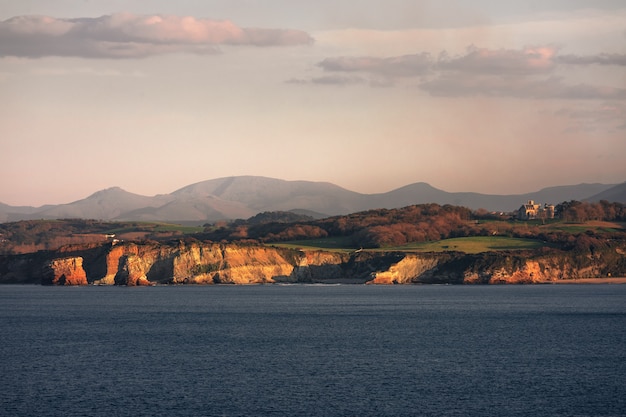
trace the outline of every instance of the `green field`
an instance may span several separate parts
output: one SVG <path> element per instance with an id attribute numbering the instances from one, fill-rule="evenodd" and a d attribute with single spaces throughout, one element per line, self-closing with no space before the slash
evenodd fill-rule
<path id="1" fill-rule="evenodd" d="M 271 246 L 283 247 L 293 249 L 315 249 L 335 251 L 344 251 L 348 252 L 358 249 L 353 245 L 351 237 L 333 237 L 316 239 L 292 241 L 276 243 L 272 243 Z"/>
<path id="2" fill-rule="evenodd" d="M 477 236 L 475 237 L 467 237 L 446 239 L 441 241 L 416 243 L 394 248 L 394 249 L 399 250 L 422 252 L 433 252 L 458 251 L 468 253 L 478 253 L 491 251 L 537 249 L 546 245 L 538 240 L 506 237 L 494 236 Z"/>
<path id="3" fill-rule="evenodd" d="M 432 242 L 422 242 L 393 247 L 387 247 L 376 249 L 367 249 L 371 251 L 395 251 L 420 252 L 433 252 L 456 251 L 468 253 L 476 253 L 503 250 L 513 250 L 536 249 L 546 245 L 539 240 L 493 236 L 478 236 L 474 237 L 453 238 Z M 291 248 L 312 249 L 342 251 L 352 251 L 356 250 L 349 237 L 337 237 L 330 238 L 294 241 L 272 244 L 275 246 Z"/>
<path id="4" fill-rule="evenodd" d="M 202 232 L 205 229 L 201 226 L 187 226 L 176 224 L 144 222 L 120 222 L 119 227 L 108 230 L 105 233 L 121 234 L 131 232 L 151 232 L 155 233 L 162 232 L 178 232 L 182 234 L 190 234 Z"/>
<path id="5" fill-rule="evenodd" d="M 610 233 L 623 232 L 625 228 L 623 224 L 617 223 L 608 223 L 599 225 L 581 224 L 576 224 L 562 223 L 553 227 L 553 229 L 562 231 L 574 234 L 583 233 L 591 230 L 598 233 Z"/>

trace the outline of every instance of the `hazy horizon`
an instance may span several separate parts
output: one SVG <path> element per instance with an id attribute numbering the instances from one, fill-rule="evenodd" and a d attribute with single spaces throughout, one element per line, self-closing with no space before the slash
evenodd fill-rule
<path id="1" fill-rule="evenodd" d="M 0 202 L 15 206 L 69 203 L 114 186 L 145 196 L 165 194 L 194 183 L 222 177 L 250 175 L 292 180 L 329 182 L 352 191 L 369 194 L 384 192 L 421 181 L 448 192 L 468 191 L 486 194 L 522 194 L 553 186 L 587 183 L 617 184 L 626 181 L 626 4 L 616 0 L 590 2 L 565 0 L 529 1 L 522 4 L 488 1 L 347 0 L 342 2 L 291 0 L 259 2 L 225 0 L 168 2 L 164 0 L 19 1 L 0 0 L 0 133 L 1 141 Z"/>
<path id="2" fill-rule="evenodd" d="M 133 194 L 146 197 L 155 197 L 161 195 L 168 195 L 188 186 L 194 185 L 203 181 L 199 181 L 182 186 L 172 190 L 164 191 L 153 194 L 141 194 L 117 185 L 110 186 L 102 189 L 94 190 L 85 195 L 71 201 L 45 202 L 41 204 L 33 205 L 26 204 L 22 205 L 10 204 L 0 200 L 0 203 L 7 204 L 11 206 L 30 206 L 35 208 L 50 205 L 60 205 L 72 203 L 86 199 L 99 192 L 117 189 Z M 427 183 L 428 185 L 445 192 L 454 193 L 477 193 L 487 195 L 518 195 L 531 194 L 542 190 L 548 188 L 563 186 L 578 186 L 592 183 L 566 184 L 555 184 L 535 189 L 514 193 L 499 194 L 495 193 L 482 193 L 472 190 L 454 190 L 454 191 L 443 189 Z M 340 184 L 325 182 L 321 183 L 328 183 L 350 191 L 359 193 L 363 195 L 375 195 L 394 191 L 405 186 L 408 186 L 422 182 L 409 183 L 383 190 L 369 193 L 367 192 L 362 192 L 345 187 Z M 317 181 L 299 180 L 284 180 L 279 178 L 275 178 L 256 176 L 243 175 L 238 177 L 268 178 L 269 180 L 315 182 Z M 219 180 L 223 178 L 214 178 L 206 181 Z M 620 185 L 606 183 L 603 185 Z M 223 177 L 227 179 L 232 177 Z"/>

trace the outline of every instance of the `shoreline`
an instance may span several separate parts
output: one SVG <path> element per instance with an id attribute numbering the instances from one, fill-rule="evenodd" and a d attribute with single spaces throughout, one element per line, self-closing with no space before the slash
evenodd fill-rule
<path id="1" fill-rule="evenodd" d="M 550 281 L 552 280 L 541 281 L 537 281 L 536 284 L 599 284 L 626 284 L 626 277 L 604 277 L 600 278 L 585 278 L 569 279 L 565 279 Z"/>

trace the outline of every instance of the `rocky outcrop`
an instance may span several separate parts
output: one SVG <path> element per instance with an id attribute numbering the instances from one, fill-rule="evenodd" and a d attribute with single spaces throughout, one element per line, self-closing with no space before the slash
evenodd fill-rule
<path id="1" fill-rule="evenodd" d="M 83 268 L 83 257 L 69 257 L 67 258 L 54 259 L 48 262 L 44 268 L 42 275 L 42 284 L 47 285 L 87 285 L 88 283 L 86 272 Z"/>

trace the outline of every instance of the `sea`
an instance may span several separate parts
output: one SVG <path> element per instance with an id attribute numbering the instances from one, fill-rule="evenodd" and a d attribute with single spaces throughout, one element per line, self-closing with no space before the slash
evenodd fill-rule
<path id="1" fill-rule="evenodd" d="M 0 416 L 538 416 L 626 416 L 626 285 L 538 285 L 468 286 L 424 285 L 382 286 L 356 285 L 302 285 L 109 287 L 105 286 L 61 287 L 0 285 Z"/>

